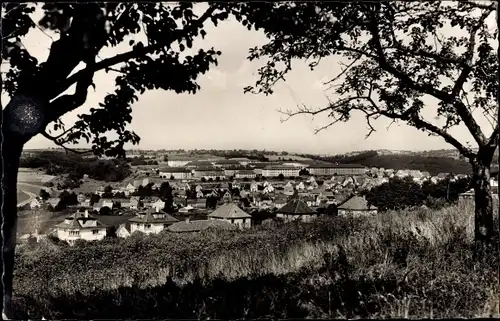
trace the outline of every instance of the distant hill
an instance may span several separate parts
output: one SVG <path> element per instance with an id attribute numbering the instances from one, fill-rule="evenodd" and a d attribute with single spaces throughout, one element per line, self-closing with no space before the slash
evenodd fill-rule
<path id="1" fill-rule="evenodd" d="M 448 157 L 440 157 L 423 155 L 418 153 L 412 154 L 384 154 L 380 155 L 377 151 L 367 151 L 358 153 L 354 155 L 338 155 L 326 157 L 320 157 L 312 155 L 307 155 L 313 159 L 343 164 L 360 164 L 369 167 L 382 167 L 388 169 L 390 168 L 395 170 L 404 169 L 427 171 L 432 175 L 436 175 L 443 172 L 458 174 L 471 174 L 471 165 L 465 161 Z"/>

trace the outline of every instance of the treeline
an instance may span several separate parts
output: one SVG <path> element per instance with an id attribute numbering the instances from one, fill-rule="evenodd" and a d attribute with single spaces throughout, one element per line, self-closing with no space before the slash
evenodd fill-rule
<path id="1" fill-rule="evenodd" d="M 359 154 L 350 156 L 342 155 L 323 157 L 315 155 L 308 155 L 307 157 L 318 160 L 344 164 L 360 164 L 365 166 L 398 170 L 403 169 L 426 171 L 432 175 L 436 175 L 440 173 L 469 174 L 471 173 L 471 165 L 465 161 L 446 157 L 428 157 L 416 155 L 380 155 L 375 151 L 368 151 Z"/>
<path id="2" fill-rule="evenodd" d="M 65 174 L 69 174 L 69 180 L 76 181 L 82 179 L 84 175 L 88 175 L 88 177 L 97 180 L 108 181 L 113 182 L 120 181 L 129 176 L 131 172 L 130 167 L 124 160 L 114 159 L 106 160 L 94 158 L 84 158 L 76 154 L 71 154 L 67 155 L 63 153 L 50 151 L 44 151 L 35 156 L 31 157 L 21 158 L 20 167 L 33 168 L 42 168 L 46 174 L 55 176 Z"/>
<path id="3" fill-rule="evenodd" d="M 416 207 L 424 205 L 431 208 L 440 208 L 455 202 L 458 200 L 459 194 L 468 190 L 470 185 L 470 179 L 467 178 L 455 180 L 447 179 L 434 183 L 427 181 L 421 185 L 413 181 L 411 177 L 407 177 L 402 179 L 396 177 L 389 180 L 389 182 L 382 184 L 367 191 L 364 194 L 369 204 L 376 206 L 380 211 L 397 210 L 407 208 Z"/>

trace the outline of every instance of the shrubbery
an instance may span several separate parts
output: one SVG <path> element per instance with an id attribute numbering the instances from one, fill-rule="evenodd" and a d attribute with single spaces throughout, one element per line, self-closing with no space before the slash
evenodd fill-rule
<path id="1" fill-rule="evenodd" d="M 95 243 L 81 243 L 72 247 L 45 242 L 20 248 L 16 257 L 15 298 L 20 318 L 44 316 L 51 319 L 72 318 L 276 318 L 307 317 L 320 318 L 451 317 L 489 316 L 499 292 L 497 279 L 498 257 L 488 257 L 479 262 L 472 259 L 472 207 L 461 204 L 441 211 L 420 210 L 412 212 L 382 213 L 376 217 L 363 219 L 325 218 L 312 223 L 266 224 L 247 231 L 207 231 L 197 235 L 170 234 L 165 232 L 158 235 L 133 235 L 127 239 L 108 239 Z"/>
<path id="2" fill-rule="evenodd" d="M 63 182 L 68 184 L 67 188 L 77 187 L 84 174 L 86 174 L 92 179 L 115 182 L 120 181 L 129 176 L 131 172 L 130 167 L 124 160 L 115 159 L 107 160 L 92 158 L 84 158 L 76 154 L 71 154 L 67 155 L 61 152 L 43 151 L 34 157 L 22 158 L 20 167 L 35 168 L 43 168 L 48 175 L 52 175 L 69 174 L 67 181 Z"/>
<path id="3" fill-rule="evenodd" d="M 368 202 L 382 211 L 401 209 L 425 205 L 431 208 L 439 208 L 456 202 L 460 193 L 466 192 L 469 188 L 470 179 L 461 179 L 454 181 L 447 179 L 440 181 L 435 184 L 429 181 L 425 182 L 421 185 L 413 181 L 411 177 L 403 178 L 403 179 L 395 177 L 390 179 L 388 183 L 381 184 L 364 193 Z"/>

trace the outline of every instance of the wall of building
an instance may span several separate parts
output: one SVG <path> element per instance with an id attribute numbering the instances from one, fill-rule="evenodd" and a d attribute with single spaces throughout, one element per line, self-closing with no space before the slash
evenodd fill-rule
<path id="1" fill-rule="evenodd" d="M 79 230 L 79 235 L 73 235 L 69 230 L 63 229 L 57 229 L 57 236 L 60 240 L 69 241 L 75 241 L 81 239 L 88 241 L 101 240 L 106 237 L 106 228 L 96 228 L 94 229 L 87 229 Z M 93 231 L 98 231 L 95 235 Z M 78 231 L 76 230 L 70 230 L 72 231 Z"/>
<path id="2" fill-rule="evenodd" d="M 251 226 L 251 218 L 232 219 L 216 218 L 211 217 L 208 219 L 213 220 L 218 220 L 225 221 L 236 226 L 241 229 L 250 228 Z"/>
<path id="3" fill-rule="evenodd" d="M 139 231 L 146 234 L 157 234 L 164 230 L 165 229 L 164 224 L 165 223 L 145 223 L 147 224 L 142 223 L 138 223 L 132 222 L 130 226 L 131 233 L 133 233 L 137 231 Z M 146 228 L 146 225 L 150 225 L 150 228 Z"/>

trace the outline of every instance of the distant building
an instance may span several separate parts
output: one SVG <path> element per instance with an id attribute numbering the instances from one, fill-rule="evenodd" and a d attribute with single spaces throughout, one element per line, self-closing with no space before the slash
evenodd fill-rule
<path id="1" fill-rule="evenodd" d="M 256 174 L 254 170 L 252 169 L 239 169 L 241 170 L 237 170 L 235 174 L 235 178 L 240 179 L 249 178 L 247 179 L 252 179 L 256 177 Z"/>
<path id="2" fill-rule="evenodd" d="M 363 165 L 355 164 L 312 164 L 306 169 L 311 175 L 320 176 L 325 176 L 336 175 L 340 176 L 347 175 L 361 175 L 366 173 L 367 169 Z"/>
<path id="3" fill-rule="evenodd" d="M 214 166 L 220 168 L 227 169 L 232 168 L 236 168 L 241 167 L 241 165 L 239 161 L 235 160 L 223 159 L 225 160 L 219 160 L 214 162 Z"/>
<path id="4" fill-rule="evenodd" d="M 306 202 L 299 197 L 295 196 L 289 200 L 286 204 L 277 210 L 277 217 L 282 219 L 286 221 L 299 220 L 306 222 L 310 221 L 318 216 L 317 212 L 310 208 Z"/>
<path id="5" fill-rule="evenodd" d="M 252 162 L 250 159 L 246 158 L 231 158 L 228 160 L 238 161 L 241 165 L 246 166 Z"/>
<path id="6" fill-rule="evenodd" d="M 377 214 L 377 208 L 372 205 L 368 205 L 367 201 L 364 197 L 355 195 L 342 204 L 338 206 L 338 214 L 345 216 L 351 215 L 352 216 L 373 215 Z"/>
<path id="7" fill-rule="evenodd" d="M 200 179 L 203 178 L 208 180 L 210 178 L 214 180 L 218 178 L 221 179 L 225 179 L 225 176 L 224 171 L 219 168 L 211 167 L 200 167 L 195 169 L 193 173 L 194 178 Z"/>
<path id="8" fill-rule="evenodd" d="M 235 204 L 231 202 L 232 203 L 227 203 L 221 206 L 214 211 L 208 215 L 209 220 L 221 220 L 235 225 L 241 228 L 251 228 L 251 215 L 245 212 L 241 209 Z"/>
<path id="9" fill-rule="evenodd" d="M 129 219 L 130 225 L 130 234 L 134 233 L 135 231 L 139 231 L 148 234 L 155 234 L 159 233 L 172 224 L 178 222 L 178 220 L 168 214 L 161 212 L 154 212 L 148 211 L 146 212 L 141 212 L 136 215 L 136 217 Z"/>
<path id="10" fill-rule="evenodd" d="M 276 165 L 268 165 L 262 169 L 262 176 L 267 177 L 277 177 L 281 175 L 285 177 L 294 177 L 299 176 L 300 168 L 294 166 Z"/>
<path id="11" fill-rule="evenodd" d="M 39 207 L 41 207 L 41 205 L 40 201 L 36 198 L 34 198 L 30 203 L 29 205 L 31 209 L 41 208 Z"/>
<path id="12" fill-rule="evenodd" d="M 162 178 L 169 179 L 172 177 L 175 179 L 191 179 L 192 177 L 192 170 L 190 169 L 185 168 L 181 167 L 168 167 L 164 168 L 161 168 L 159 172 L 159 176 Z"/>

